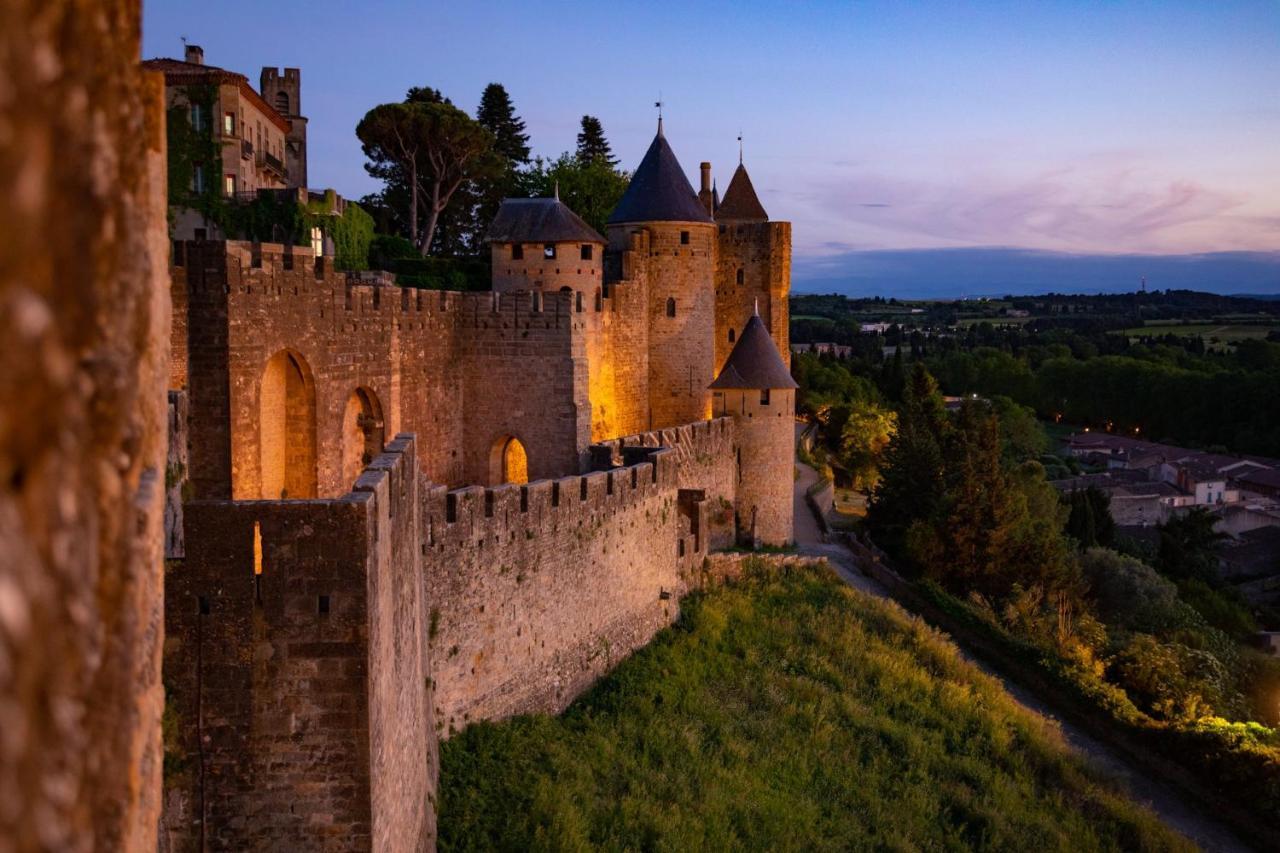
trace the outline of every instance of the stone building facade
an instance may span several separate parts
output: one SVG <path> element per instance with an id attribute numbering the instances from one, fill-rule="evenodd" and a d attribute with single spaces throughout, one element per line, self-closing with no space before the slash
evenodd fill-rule
<path id="1" fill-rule="evenodd" d="M 291 843 L 318 849 L 428 849 L 434 838 L 435 743 L 471 722 L 531 711 L 559 711 L 609 668 L 677 618 L 682 595 L 701 584 L 708 554 L 740 542 L 780 545 L 791 541 L 794 386 L 784 362 L 790 245 L 786 223 L 718 222 L 694 193 L 660 129 L 602 237 L 556 199 L 507 201 L 492 226 L 493 292 L 453 293 L 399 287 L 388 273 L 339 273 L 329 257 L 305 246 L 181 240 L 173 247 L 171 383 L 187 416 L 183 519 L 185 557 L 169 570 L 167 673 L 188 768 L 167 785 L 163 840 L 170 850 L 265 848 Z"/>

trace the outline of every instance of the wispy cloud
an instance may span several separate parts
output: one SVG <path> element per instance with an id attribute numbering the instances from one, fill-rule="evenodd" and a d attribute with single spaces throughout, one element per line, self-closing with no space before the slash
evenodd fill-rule
<path id="1" fill-rule="evenodd" d="M 946 181 L 886 177 L 869 172 L 846 174 L 818 185 L 800 187 L 787 195 L 804 227 L 797 227 L 798 236 L 811 231 L 812 241 L 798 237 L 800 253 L 835 243 L 854 248 L 910 248 L 1002 245 L 1073 252 L 1186 252 L 1228 250 L 1266 250 L 1276 248 L 1280 200 L 1258 199 L 1248 193 L 1217 188 L 1201 181 L 1151 174 L 1128 162 L 1103 161 L 1051 169 L 1023 179 L 977 174 L 960 174 Z"/>

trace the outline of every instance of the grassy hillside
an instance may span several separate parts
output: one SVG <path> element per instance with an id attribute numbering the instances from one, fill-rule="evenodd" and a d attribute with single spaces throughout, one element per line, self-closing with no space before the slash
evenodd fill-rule
<path id="1" fill-rule="evenodd" d="M 959 658 L 955 647 L 898 608 L 853 591 L 816 567 L 771 577 L 757 572 L 747 582 L 686 600 L 683 621 L 626 662 L 561 717 L 532 717 L 472 726 L 443 745 L 439 844 L 442 850 L 723 849 L 1178 849 L 1182 842 L 1067 753 L 1057 732 L 1016 706 L 993 681 Z"/>

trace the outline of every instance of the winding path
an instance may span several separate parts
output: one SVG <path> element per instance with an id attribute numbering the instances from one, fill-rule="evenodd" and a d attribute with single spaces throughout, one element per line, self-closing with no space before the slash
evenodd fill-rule
<path id="1" fill-rule="evenodd" d="M 1146 805 L 1167 825 L 1207 851 L 1230 853 L 1251 850 L 1224 825 L 1188 803 L 1181 795 L 1165 784 L 1152 778 L 1111 749 L 1072 724 L 1059 718 L 1052 709 L 1033 694 L 1007 679 L 962 649 L 962 654 L 983 671 L 1000 682 L 1012 697 L 1029 711 L 1055 722 L 1069 747 L 1119 783 L 1137 801 Z M 861 591 L 884 598 L 892 598 L 883 586 L 860 571 L 853 553 L 840 544 L 826 542 L 805 498 L 807 489 L 818 480 L 818 473 L 798 460 L 793 502 L 796 547 L 801 554 L 827 558 L 844 581 Z"/>

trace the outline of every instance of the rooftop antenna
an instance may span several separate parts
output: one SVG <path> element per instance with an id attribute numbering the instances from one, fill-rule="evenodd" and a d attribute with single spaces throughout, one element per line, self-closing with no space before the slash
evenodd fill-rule
<path id="1" fill-rule="evenodd" d="M 1144 274 L 1141 279 L 1141 292 L 1146 293 L 1146 278 Z"/>

